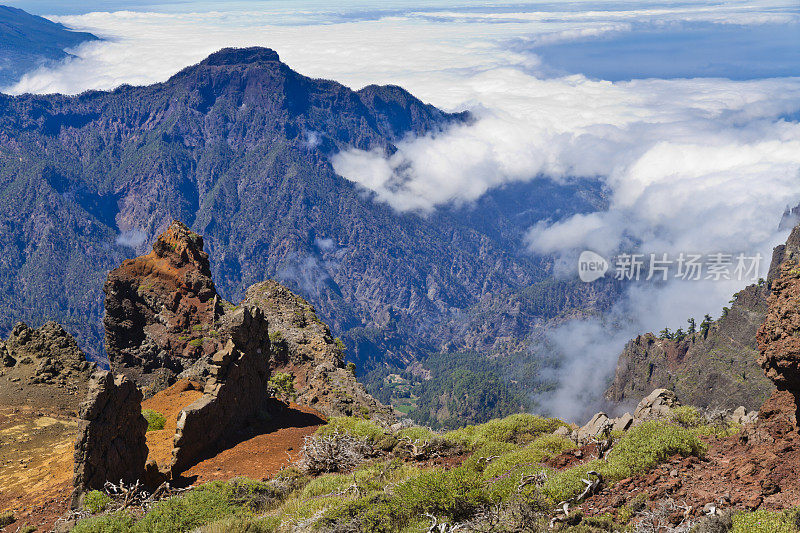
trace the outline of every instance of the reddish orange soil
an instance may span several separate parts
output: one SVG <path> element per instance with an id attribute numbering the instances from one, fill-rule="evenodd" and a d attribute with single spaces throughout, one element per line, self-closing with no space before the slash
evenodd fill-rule
<path id="1" fill-rule="evenodd" d="M 757 424 L 744 427 L 741 433 L 725 438 L 705 438 L 709 451 L 703 458 L 689 457 L 674 457 L 650 473 L 624 480 L 588 499 L 581 507 L 590 514 L 612 511 L 641 493 L 648 494 L 652 503 L 669 497 L 691 509 L 688 514 L 699 516 L 706 504 L 715 504 L 720 511 L 726 508 L 751 509 L 762 508 L 776 510 L 794 507 L 800 499 L 800 479 L 797 474 L 800 469 L 800 433 L 796 424 L 796 402 L 788 392 L 777 392 L 762 406 Z M 597 454 L 583 453 L 587 461 Z M 684 517 L 675 515 L 676 524 Z M 564 464 L 573 464 L 573 460 L 565 459 Z"/>
<path id="2" fill-rule="evenodd" d="M 182 477 L 195 484 L 238 476 L 245 476 L 257 479 L 265 479 L 274 475 L 282 468 L 297 460 L 305 437 L 312 434 L 324 421 L 324 417 L 313 409 L 293 404 L 287 406 L 280 404 L 281 414 L 271 420 L 249 428 L 246 433 L 234 436 L 232 442 L 216 455 L 198 463 L 183 473 Z M 161 467 L 168 465 L 172 458 L 173 439 L 179 412 L 203 395 L 199 385 L 183 380 L 143 402 L 142 409 L 151 409 L 165 415 L 166 421 L 164 430 L 155 430 L 147 432 L 147 443 L 149 450 L 148 460 L 156 460 Z"/>
<path id="3" fill-rule="evenodd" d="M 156 394 L 142 403 L 142 409 L 150 409 L 162 414 L 166 419 L 164 429 L 148 431 L 146 437 L 149 450 L 148 460 L 156 460 L 159 466 L 167 465 L 171 462 L 174 436 L 176 429 L 177 417 L 180 411 L 202 396 L 202 387 L 198 384 L 182 379 L 170 387 Z"/>
<path id="4" fill-rule="evenodd" d="M 227 448 L 216 455 L 193 466 L 183 473 L 183 477 L 195 484 L 199 484 L 214 480 L 226 480 L 236 476 L 245 476 L 255 479 L 267 479 L 273 476 L 282 468 L 289 465 L 300 457 L 300 452 L 305 437 L 314 433 L 324 422 L 323 415 L 311 408 L 291 403 L 282 413 L 271 420 L 249 429 L 247 434 L 238 437 L 239 442 L 232 442 Z"/>

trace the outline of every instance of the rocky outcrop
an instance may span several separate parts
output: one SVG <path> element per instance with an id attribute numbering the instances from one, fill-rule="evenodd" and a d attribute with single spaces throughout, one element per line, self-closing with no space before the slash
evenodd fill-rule
<path id="1" fill-rule="evenodd" d="M 106 331 L 106 349 L 112 369 L 133 379 L 150 395 L 174 382 L 177 376 L 205 357 L 209 357 L 222 347 L 216 331 L 216 320 L 223 310 L 211 276 L 208 256 L 203 249 L 203 239 L 180 222 L 174 221 L 165 232 L 158 237 L 150 254 L 124 261 L 120 267 L 111 271 L 104 286 L 106 313 L 104 320 Z"/>
<path id="2" fill-rule="evenodd" d="M 268 381 L 270 374 L 270 346 L 268 326 L 263 311 L 254 307 L 243 307 L 225 316 L 220 331 L 225 343 L 224 347 L 213 355 L 209 364 L 210 377 L 205 381 L 204 395 L 181 412 L 178 418 L 171 470 L 175 475 L 200 460 L 208 453 L 215 450 L 224 439 L 246 426 L 258 415 L 269 416 L 269 404 Z"/>
<path id="3" fill-rule="evenodd" d="M 735 295 L 731 306 L 721 318 L 712 322 L 707 332 L 699 331 L 680 340 L 659 338 L 650 332 L 628 342 L 618 360 L 613 382 L 605 393 L 606 399 L 619 404 L 631 403 L 655 388 L 665 388 L 673 390 L 690 405 L 727 409 L 742 405 L 751 410 L 758 409 L 775 387 L 764 375 L 756 361 L 758 354 L 756 333 L 767 312 L 768 283 L 750 285 Z"/>
<path id="4" fill-rule="evenodd" d="M 353 369 L 347 367 L 344 361 L 344 345 L 332 337 L 330 330 L 317 316 L 313 307 L 306 301 L 275 281 L 270 280 L 250 286 L 241 305 L 257 306 L 269 320 L 273 357 L 271 364 L 272 372 L 288 372 L 294 377 L 298 403 L 310 406 L 328 416 L 364 416 L 388 423 L 394 422 L 394 417 L 390 409 L 373 398 L 356 379 Z"/>
<path id="5" fill-rule="evenodd" d="M 76 415 L 78 407 L 87 390 L 89 378 L 96 368 L 96 364 L 88 361 L 79 348 L 74 338 L 65 331 L 59 324 L 48 322 L 38 329 L 33 329 L 22 323 L 17 323 L 6 341 L 0 341 L 0 383 L 7 382 L 8 386 L 0 388 L 0 403 L 7 405 L 14 404 L 22 398 L 35 405 L 42 405 Z"/>
<path id="6" fill-rule="evenodd" d="M 13 367 L 18 363 L 35 365 L 35 370 L 31 379 L 33 383 L 65 384 L 71 376 L 84 375 L 94 367 L 93 363 L 87 361 L 73 337 L 66 332 L 61 325 L 49 321 L 38 330 L 30 328 L 24 323 L 17 323 L 6 342 L 0 341 L 0 364 L 5 367 Z"/>
<path id="7" fill-rule="evenodd" d="M 173 383 L 180 377 L 202 382 L 208 392 L 217 387 L 220 377 L 220 358 L 225 351 L 242 354 L 248 351 L 239 345 L 229 346 L 230 339 L 247 330 L 257 346 L 247 345 L 249 350 L 259 350 L 267 372 L 288 372 L 294 377 L 297 402 L 313 407 L 328 416 L 367 416 L 389 423 L 395 421 L 391 411 L 368 394 L 343 361 L 344 345 L 334 339 L 328 327 L 317 318 L 314 308 L 306 301 L 273 280 L 250 286 L 244 300 L 235 306 L 221 299 L 215 290 L 202 238 L 176 220 L 156 241 L 150 254 L 127 261 L 110 273 L 106 285 L 106 344 L 112 368 L 134 379 L 149 396 Z M 248 308 L 248 325 L 233 326 L 244 308 Z M 257 380 L 267 382 L 259 365 Z M 185 448 L 190 439 L 184 438 L 180 447 Z"/>
<path id="8" fill-rule="evenodd" d="M 669 418 L 672 409 L 682 406 L 674 392 L 666 389 L 656 389 L 638 403 L 632 416 L 629 412 L 615 418 L 611 418 L 604 412 L 598 412 L 583 426 L 574 431 L 573 437 L 576 442 L 583 444 L 601 437 L 608 431 L 625 431 L 648 420 Z"/>
<path id="9" fill-rule="evenodd" d="M 121 374 L 115 378 L 109 371 L 98 371 L 91 378 L 87 400 L 81 405 L 80 416 L 84 423 L 81 433 L 75 444 L 73 485 L 74 483 L 73 507 L 79 507 L 84 493 L 90 489 L 102 489 L 106 481 L 132 483 L 142 479 L 148 452 L 145 436 L 148 424 L 141 412 L 142 394 L 133 382 Z"/>
<path id="10" fill-rule="evenodd" d="M 766 375 L 781 390 L 789 391 L 796 396 L 800 396 L 800 264 L 796 258 L 791 256 L 782 263 L 778 279 L 773 282 L 773 290 L 768 300 L 769 311 L 758 333 L 760 352 L 758 360 Z M 795 228 L 793 235 L 800 230 Z"/>

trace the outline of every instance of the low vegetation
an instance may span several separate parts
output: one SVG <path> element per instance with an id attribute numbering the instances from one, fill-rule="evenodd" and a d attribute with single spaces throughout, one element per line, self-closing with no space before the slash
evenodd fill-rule
<path id="1" fill-rule="evenodd" d="M 553 433 L 566 424 L 559 420 L 520 414 L 443 433 L 417 426 L 391 431 L 369 420 L 354 418 L 334 418 L 305 441 L 303 460 L 266 483 L 244 479 L 209 483 L 179 496 L 160 501 L 144 513 L 113 510 L 81 522 L 75 531 L 84 532 L 261 531 L 426 532 L 434 526 L 444 532 L 457 523 L 469 531 L 549 531 L 552 511 L 566 501 L 574 501 L 588 489 L 586 479 L 600 478 L 607 486 L 634 474 L 646 472 L 675 454 L 703 455 L 706 445 L 688 428 L 671 421 L 648 421 L 624 434 L 604 459 L 595 459 L 560 471 L 547 464 L 548 459 L 576 447 L 573 441 Z M 614 516 L 585 517 L 578 510 L 569 513 L 554 525 L 558 530 L 591 531 L 622 530 L 645 504 L 634 500 Z M 693 420 L 691 413 L 678 413 L 676 418 Z M 446 462 L 441 466 L 434 464 L 438 457 Z"/>
<path id="2" fill-rule="evenodd" d="M 160 430 L 164 429 L 166 422 L 166 418 L 160 413 L 156 411 L 149 409 L 142 410 L 142 414 L 147 421 L 148 424 L 147 431 Z"/>
<path id="3" fill-rule="evenodd" d="M 795 533 L 800 530 L 800 508 L 781 511 L 777 511 L 757 510 L 752 512 L 735 514 L 732 520 L 732 533 Z"/>

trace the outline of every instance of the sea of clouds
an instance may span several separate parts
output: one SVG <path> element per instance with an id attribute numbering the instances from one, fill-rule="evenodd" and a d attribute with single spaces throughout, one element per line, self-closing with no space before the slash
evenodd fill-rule
<path id="1" fill-rule="evenodd" d="M 730 72 L 725 77 L 639 78 L 634 70 L 623 80 L 612 82 L 544 62 L 536 47 L 578 42 L 597 44 L 592 53 L 600 54 L 620 37 L 660 27 L 662 36 L 680 28 L 701 28 L 709 66 L 714 62 L 714 28 L 800 28 L 798 8 L 789 1 L 712 3 L 576 3 L 544 7 L 531 4 L 464 6 L 443 2 L 428 8 L 411 2 L 390 3 L 377 10 L 358 4 L 325 10 L 322 3 L 290 5 L 241 1 L 228 11 L 193 10 L 191 1 L 182 5 L 185 12 L 119 11 L 52 17 L 72 28 L 89 31 L 106 40 L 82 45 L 60 66 L 33 71 L 5 92 L 70 93 L 161 81 L 224 46 L 264 45 L 276 49 L 284 61 L 303 74 L 334 79 L 356 88 L 372 83 L 399 84 L 424 100 L 450 111 L 470 110 L 477 120 L 434 135 L 404 139 L 393 155 L 349 149 L 331 160 L 338 173 L 375 193 L 375 198 L 399 211 L 426 214 L 444 205 L 469 203 L 495 187 L 545 176 L 558 181 L 577 176 L 602 180 L 609 192 L 609 209 L 525 228 L 530 252 L 558 256 L 564 274 L 574 275 L 574 258 L 585 248 L 607 255 L 622 251 L 764 254 L 766 268 L 771 248 L 787 236 L 777 228 L 785 208 L 800 204 L 800 77 L 741 79 L 736 63 L 713 72 Z M 577 417 L 600 395 L 624 342 L 640 332 L 683 326 L 687 317 L 716 314 L 745 281 L 670 283 L 655 287 L 634 284 L 608 317 L 568 323 L 548 334 L 564 355 L 562 366 L 554 372 L 564 386 L 541 402 L 558 416 Z M 653 61 L 672 61 L 663 51 Z"/>

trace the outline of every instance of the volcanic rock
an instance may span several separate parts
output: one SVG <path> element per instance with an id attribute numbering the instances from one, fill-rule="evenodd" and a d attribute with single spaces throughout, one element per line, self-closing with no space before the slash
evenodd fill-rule
<path id="1" fill-rule="evenodd" d="M 210 356 L 222 347 L 215 330 L 217 317 L 223 311 L 211 275 L 208 256 L 203 250 L 203 239 L 180 222 L 174 221 L 165 232 L 158 237 L 150 254 L 124 261 L 121 266 L 110 273 L 104 287 L 106 311 L 104 322 L 106 330 L 106 349 L 112 369 L 136 381 L 149 395 L 174 382 L 177 376 L 205 356 Z"/>
<path id="2" fill-rule="evenodd" d="M 780 275 L 772 284 L 772 293 L 768 299 L 769 311 L 757 335 L 760 351 L 758 361 L 768 378 L 772 380 L 779 389 L 789 391 L 796 396 L 800 395 L 800 268 L 797 258 L 792 255 L 780 266 Z M 800 227 L 793 229 L 791 240 L 798 237 Z"/>
<path id="3" fill-rule="evenodd" d="M 92 376 L 86 401 L 81 405 L 80 416 L 84 423 L 81 433 L 75 444 L 75 452 L 73 508 L 79 507 L 83 493 L 92 489 L 102 489 L 106 481 L 132 483 L 142 478 L 148 453 L 146 441 L 147 422 L 141 412 L 142 394 L 133 382 L 121 375 L 114 377 L 109 371 L 98 371 Z"/>
<path id="4" fill-rule="evenodd" d="M 217 447 L 224 438 L 247 426 L 257 415 L 269 416 L 269 402 L 268 381 L 270 374 L 270 346 L 268 324 L 261 309 L 252 307 L 242 307 L 224 317 L 220 330 L 221 337 L 226 340 L 224 347 L 212 356 L 210 366 L 210 377 L 206 382 L 203 396 L 191 404 L 179 414 L 171 469 L 173 473 L 179 473 L 202 458 Z"/>
<path id="5" fill-rule="evenodd" d="M 317 316 L 314 308 L 306 301 L 275 281 L 269 280 L 253 285 L 248 289 L 242 305 L 252 305 L 263 311 L 270 324 L 270 335 L 273 340 L 271 368 L 273 372 L 287 372 L 295 376 L 296 402 L 313 407 L 327 416 L 365 416 L 387 423 L 395 421 L 391 409 L 383 405 L 366 392 L 362 384 L 358 382 L 352 369 L 347 368 L 344 361 L 344 345 L 332 337 L 330 330 Z"/>

